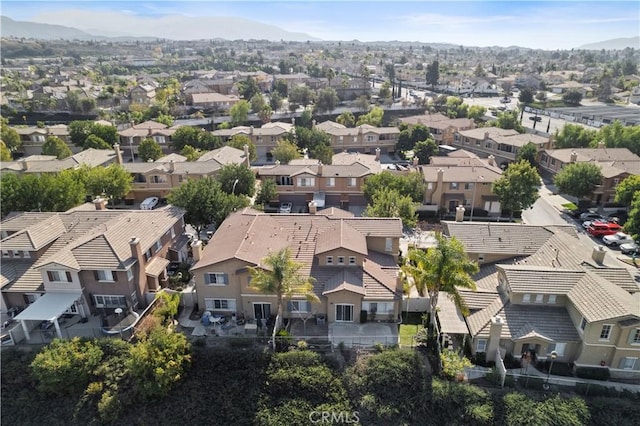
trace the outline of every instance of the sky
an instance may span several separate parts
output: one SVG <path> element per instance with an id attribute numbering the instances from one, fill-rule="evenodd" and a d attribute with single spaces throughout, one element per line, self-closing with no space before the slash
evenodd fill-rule
<path id="1" fill-rule="evenodd" d="M 141 23 L 171 15 L 180 15 L 188 17 L 219 16 L 241 17 L 277 26 L 287 31 L 300 32 L 324 40 L 388 41 L 392 40 L 449 43 L 470 46 L 516 46 L 547 49 L 571 49 L 585 44 L 623 37 L 640 36 L 640 2 L 636 0 L 628 1 L 610 1 L 604 0 L 582 1 L 447 1 L 339 1 L 155 1 L 133 0 L 127 2 L 87 0 L 83 1 L 23 1 L 0 0 L 0 13 L 13 19 L 70 26 L 98 35 L 142 35 L 163 36 L 159 34 L 138 34 L 135 29 L 144 27 Z M 184 28 L 184 39 L 188 38 L 188 28 Z"/>

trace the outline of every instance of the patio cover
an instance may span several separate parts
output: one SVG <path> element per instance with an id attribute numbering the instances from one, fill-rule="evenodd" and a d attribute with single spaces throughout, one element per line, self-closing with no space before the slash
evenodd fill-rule
<path id="1" fill-rule="evenodd" d="M 464 318 L 448 295 L 444 293 L 440 293 L 438 300 L 437 307 L 438 309 L 437 314 L 440 324 L 440 332 L 448 334 L 470 334 Z"/>
<path id="2" fill-rule="evenodd" d="M 37 321 L 53 320 L 57 318 L 62 314 L 77 300 L 81 298 L 82 293 L 78 292 L 69 293 L 54 292 L 50 293 L 46 293 L 14 318 L 17 320 L 39 320 Z"/>
<path id="3" fill-rule="evenodd" d="M 146 275 L 154 277 L 158 277 L 166 268 L 170 261 L 164 258 L 156 257 L 149 262 L 146 266 L 145 271 Z"/>

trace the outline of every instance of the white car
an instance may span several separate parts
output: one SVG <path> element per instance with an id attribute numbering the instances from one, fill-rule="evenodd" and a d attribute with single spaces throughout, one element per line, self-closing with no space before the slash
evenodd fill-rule
<path id="1" fill-rule="evenodd" d="M 640 254 L 640 246 L 636 243 L 626 243 L 620 245 L 620 250 L 621 248 L 622 253 L 630 255 L 636 254 L 636 255 Z"/>
<path id="2" fill-rule="evenodd" d="M 140 209 L 143 210 L 152 210 L 157 206 L 159 202 L 159 198 L 157 197 L 147 197 L 140 205 Z"/>
<path id="3" fill-rule="evenodd" d="M 282 202 L 280 205 L 279 212 L 282 213 L 291 213 L 292 205 L 292 203 L 288 202 Z"/>
<path id="4" fill-rule="evenodd" d="M 613 247 L 617 247 L 623 244 L 631 243 L 635 242 L 631 236 L 621 232 L 616 233 L 611 235 L 605 235 L 603 238 L 603 242 L 607 245 Z"/>

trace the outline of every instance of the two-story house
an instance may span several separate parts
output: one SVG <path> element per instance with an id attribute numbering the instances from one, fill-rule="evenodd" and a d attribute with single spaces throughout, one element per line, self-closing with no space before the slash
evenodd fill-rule
<path id="1" fill-rule="evenodd" d="M 434 114 L 426 114 L 401 118 L 399 122 L 412 126 L 421 124 L 427 127 L 435 141 L 439 145 L 451 145 L 454 141 L 454 136 L 456 132 L 473 129 L 475 128 L 475 123 L 472 119 L 464 118 L 457 118 L 453 119 L 445 116 L 439 113 Z"/>
<path id="2" fill-rule="evenodd" d="M 249 267 L 260 267 L 264 258 L 271 253 L 289 247 L 293 260 L 303 265 L 299 272 L 304 277 L 313 277 L 313 289 L 321 302 L 312 304 L 299 294 L 287 300 L 284 318 L 299 319 L 301 313 L 327 319 L 329 338 L 342 339 L 340 324 L 360 324 L 362 311 L 367 311 L 367 319 L 395 322 L 398 318 L 402 293 L 402 285 L 398 273 L 397 261 L 402 225 L 399 218 L 359 218 L 343 210 L 329 209 L 308 214 L 267 214 L 248 209 L 230 215 L 221 225 L 201 253 L 194 248 L 195 264 L 192 268 L 199 306 L 216 314 L 235 315 L 251 320 L 270 319 L 276 314 L 275 295 L 262 294 L 252 288 Z M 397 326 L 393 324 L 394 329 L 397 340 Z M 383 338 L 395 336 L 378 336 Z"/>
<path id="3" fill-rule="evenodd" d="M 116 161 L 116 153 L 112 150 L 100 150 L 91 148 L 86 150 L 78 152 L 70 157 L 60 160 L 54 156 L 40 155 L 32 155 L 16 161 L 0 162 L 0 173 L 37 174 L 49 174 L 58 173 L 63 170 L 72 169 L 85 165 L 92 167 L 99 166 L 107 166 Z"/>
<path id="4" fill-rule="evenodd" d="M 471 259 L 480 261 L 481 270 L 477 277 L 478 293 L 461 292 L 463 298 L 472 313 L 465 319 L 472 342 L 472 353 L 485 352 L 488 360 L 494 360 L 498 349 L 503 357 L 508 351 L 516 356 L 526 353 L 539 360 L 546 359 L 553 350 L 559 361 L 581 366 L 608 368 L 613 377 L 640 377 L 640 288 L 628 269 L 614 265 L 601 247 L 589 247 L 580 241 L 574 228 L 569 226 L 534 226 L 515 224 L 444 222 L 444 233 L 462 241 Z"/>
<path id="5" fill-rule="evenodd" d="M 255 128 L 252 126 L 238 126 L 231 129 L 219 129 L 212 132 L 213 135 L 219 137 L 224 142 L 228 141 L 234 136 L 239 134 L 249 137 L 256 147 L 256 152 L 259 162 L 263 163 L 272 160 L 272 156 L 271 151 L 276 147 L 278 142 L 284 139 L 290 133 L 295 131 L 294 124 L 283 122 L 271 122 L 265 124 L 259 128 Z"/>
<path id="6" fill-rule="evenodd" d="M 501 177 L 502 171 L 496 164 L 492 156 L 485 161 L 474 154 L 464 150 L 458 150 L 445 157 L 432 157 L 430 164 L 419 167 L 426 185 L 424 200 L 426 205 L 432 206 L 431 210 L 436 211 L 444 209 L 450 212 L 455 212 L 458 206 L 464 206 L 469 215 L 474 209 L 478 215 L 482 209 L 490 214 L 501 214 L 501 208 L 497 197 L 492 191 L 492 183 Z"/>
<path id="7" fill-rule="evenodd" d="M 357 153 L 341 153 L 333 156 L 331 165 L 325 165 L 316 160 L 307 159 L 293 160 L 290 164 L 267 166 L 258 169 L 258 176 L 261 180 L 268 179 L 275 180 L 280 202 L 290 202 L 296 207 L 305 207 L 313 200 L 318 208 L 333 206 L 345 209 L 356 206 L 365 207 L 366 203 L 362 189 L 365 179 L 369 176 L 383 171 L 375 156 Z"/>
<path id="8" fill-rule="evenodd" d="M 40 321 L 54 320 L 64 313 L 85 317 L 91 314 L 111 314 L 115 308 L 134 310 L 147 306 L 147 294 L 156 292 L 167 283 L 166 268 L 174 240 L 183 233 L 184 225 L 184 211 L 174 206 L 151 211 L 121 211 L 105 210 L 104 200 L 96 199 L 94 209 L 78 208 L 62 213 L 22 213 L 9 217 L 0 223 L 2 258 L 2 275 L 1 290 L 3 305 L 8 308 L 17 307 L 24 309 L 16 318 L 20 323 L 27 339 Z M 56 321 L 58 336 L 62 336 Z"/>
<path id="9" fill-rule="evenodd" d="M 539 152 L 552 146 L 552 137 L 544 137 L 528 133 L 520 134 L 516 130 L 493 127 L 487 127 L 463 131 L 459 131 L 454 134 L 453 146 L 470 151 L 482 157 L 487 157 L 493 155 L 497 164 L 504 169 L 511 163 L 515 161 L 521 148 L 529 143 L 533 143 Z"/>
<path id="10" fill-rule="evenodd" d="M 170 149 L 169 145 L 172 137 L 175 132 L 180 126 L 176 125 L 169 127 L 167 125 L 153 121 L 147 121 L 139 124 L 135 124 L 131 123 L 128 128 L 121 130 L 117 132 L 120 140 L 120 144 L 123 149 L 127 149 L 127 153 L 132 159 L 137 155 L 139 146 L 142 141 L 148 138 L 152 139 L 160 145 L 164 153 L 169 153 Z"/>
<path id="11" fill-rule="evenodd" d="M 219 111 L 227 111 L 240 100 L 237 95 L 226 95 L 219 93 L 208 92 L 210 93 L 193 93 L 188 96 L 189 104 L 195 106 L 210 109 L 215 109 Z"/>
<path id="12" fill-rule="evenodd" d="M 133 104 L 147 105 L 155 100 L 156 94 L 156 89 L 154 86 L 146 84 L 139 84 L 130 90 L 129 95 L 129 99 L 132 105 Z"/>
<path id="13" fill-rule="evenodd" d="M 378 148 L 382 154 L 393 154 L 395 151 L 400 132 L 397 127 L 376 127 L 366 124 L 352 128 L 348 128 L 341 124 L 331 121 L 327 121 L 313 126 L 317 129 L 325 132 L 331 137 L 331 146 L 335 152 L 359 152 L 367 154 L 374 154 Z"/>
<path id="14" fill-rule="evenodd" d="M 32 126 L 28 127 L 13 127 L 20 137 L 21 143 L 20 151 L 26 156 L 42 154 L 42 148 L 48 136 L 56 136 L 66 143 L 70 150 L 74 153 L 80 152 L 81 148 L 72 144 L 69 135 L 68 127 L 62 123 L 58 125 L 48 126 L 41 128 Z"/>
<path id="15" fill-rule="evenodd" d="M 545 149 L 540 155 L 539 164 L 544 176 L 549 177 L 555 176 L 566 164 L 588 162 L 595 164 L 600 168 L 603 175 L 603 182 L 590 194 L 590 199 L 597 204 L 613 202 L 617 185 L 627 177 L 631 175 L 640 175 L 640 157 L 634 154 L 626 148 L 608 148 L 602 143 L 596 148 Z"/>

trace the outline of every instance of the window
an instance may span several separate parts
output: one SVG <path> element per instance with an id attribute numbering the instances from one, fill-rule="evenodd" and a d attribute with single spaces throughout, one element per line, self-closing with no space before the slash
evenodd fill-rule
<path id="1" fill-rule="evenodd" d="M 160 251 L 160 250 L 162 247 L 161 241 L 159 240 L 158 239 L 155 243 L 155 250 L 156 252 Z"/>
<path id="2" fill-rule="evenodd" d="M 326 264 L 329 265 L 333 265 L 333 256 L 327 256 L 326 259 Z"/>
<path id="3" fill-rule="evenodd" d="M 531 295 L 529 294 L 524 294 L 523 297 L 522 302 L 525 303 L 530 303 Z"/>
<path id="4" fill-rule="evenodd" d="M 126 307 L 126 298 L 121 295 L 93 295 L 93 300 L 96 307 L 109 308 Z"/>
<path id="5" fill-rule="evenodd" d="M 392 238 L 386 238 L 385 241 L 385 251 L 387 252 L 391 252 L 393 249 Z"/>
<path id="6" fill-rule="evenodd" d="M 298 178 L 298 186 L 303 187 L 310 187 L 315 185 L 315 179 L 313 178 Z"/>
<path id="7" fill-rule="evenodd" d="M 349 256 L 349 265 L 356 265 L 356 257 L 354 256 Z"/>
<path id="8" fill-rule="evenodd" d="M 344 136 L 339 136 L 339 142 L 341 145 L 344 141 Z"/>
<path id="9" fill-rule="evenodd" d="M 20 256 L 20 251 L 16 250 L 11 251 L 13 252 L 13 257 L 15 258 L 19 258 Z"/>
<path id="10" fill-rule="evenodd" d="M 551 165 L 555 165 L 556 164 L 556 160 L 555 158 L 551 158 Z"/>
<path id="11" fill-rule="evenodd" d="M 453 190 L 457 190 L 458 188 L 458 183 L 456 182 L 451 182 L 450 185 L 450 189 Z"/>
<path id="12" fill-rule="evenodd" d="M 543 303 L 544 297 L 545 296 L 541 294 L 537 294 L 536 296 L 535 303 Z"/>
<path id="13" fill-rule="evenodd" d="M 172 227 L 170 230 L 170 238 L 173 239 L 175 238 L 175 229 Z"/>
<path id="14" fill-rule="evenodd" d="M 433 182 L 428 182 L 427 184 L 427 188 L 428 190 L 432 190 L 434 185 L 433 186 Z"/>
<path id="15" fill-rule="evenodd" d="M 27 305 L 29 305 L 35 302 L 40 296 L 40 294 L 24 294 L 23 297 L 24 300 Z"/>
<path id="16" fill-rule="evenodd" d="M 564 356 L 567 344 L 565 343 L 550 343 L 547 348 L 547 354 L 549 355 L 554 351 L 556 352 L 558 357 L 560 357 Z"/>
<path id="17" fill-rule="evenodd" d="M 478 339 L 477 344 L 476 352 L 485 352 L 486 350 L 487 343 L 487 339 Z"/>
<path id="18" fill-rule="evenodd" d="M 362 302 L 362 310 L 366 311 L 372 314 L 393 314 L 394 310 L 394 306 L 393 302 Z"/>
<path id="19" fill-rule="evenodd" d="M 326 179 L 326 183 L 327 187 L 334 187 L 335 185 L 335 178 L 331 177 Z"/>
<path id="20" fill-rule="evenodd" d="M 611 325 L 606 324 L 602 326 L 602 329 L 600 335 L 600 340 L 607 340 L 607 342 L 610 338 L 612 327 Z"/>
<path id="21" fill-rule="evenodd" d="M 127 269 L 126 274 L 127 272 L 127 281 L 131 281 L 133 278 L 133 273 L 132 268 L 128 268 L 130 269 Z"/>
<path id="22" fill-rule="evenodd" d="M 151 183 L 166 183 L 167 181 L 167 180 L 166 176 L 162 175 L 155 175 L 151 176 Z"/>
<path id="23" fill-rule="evenodd" d="M 640 328 L 636 328 L 635 330 L 631 330 L 630 333 L 630 343 L 633 344 L 640 344 Z"/>
<path id="24" fill-rule="evenodd" d="M 153 136 L 154 141 L 159 144 L 164 144 L 166 140 L 164 136 Z"/>
<path id="25" fill-rule="evenodd" d="M 276 181 L 279 186 L 280 185 L 292 186 L 293 184 L 293 180 L 291 177 L 287 176 L 280 176 L 276 178 Z"/>
<path id="26" fill-rule="evenodd" d="M 366 135 L 365 137 L 365 141 L 369 143 L 377 141 L 375 135 Z"/>
<path id="27" fill-rule="evenodd" d="M 307 301 L 289 301 L 288 304 L 288 311 L 291 312 L 303 313 L 307 313 L 311 311 L 311 303 Z"/>
<path id="28" fill-rule="evenodd" d="M 353 178 L 348 178 L 347 182 L 347 186 L 350 187 L 355 187 L 356 185 L 356 178 L 351 177 Z"/>
<path id="29" fill-rule="evenodd" d="M 620 181 L 620 179 L 616 178 L 614 178 L 613 181 L 613 188 L 616 188 Z"/>
<path id="30" fill-rule="evenodd" d="M 205 279 L 205 283 L 208 285 L 227 285 L 228 283 L 228 274 L 224 273 L 205 273 L 204 275 Z"/>
<path id="31" fill-rule="evenodd" d="M 117 281 L 117 275 L 115 271 L 107 270 L 98 270 L 94 271 L 94 277 L 96 281 L 107 282 L 113 282 Z"/>
<path id="32" fill-rule="evenodd" d="M 354 306 L 346 304 L 336 304 L 336 322 L 353 322 L 353 312 Z"/>
<path id="33" fill-rule="evenodd" d="M 26 258 L 27 259 L 31 257 L 30 254 L 30 252 L 28 251 L 23 251 L 22 254 L 23 254 L 23 258 Z"/>
<path id="34" fill-rule="evenodd" d="M 72 282 L 71 272 L 67 271 L 47 271 L 47 275 L 50 282 Z"/>
<path id="35" fill-rule="evenodd" d="M 2 257 L 6 258 L 10 257 L 9 255 L 9 251 L 7 250 L 2 250 Z"/>
<path id="36" fill-rule="evenodd" d="M 149 260 L 152 256 L 152 251 L 150 247 L 144 254 L 144 257 L 145 261 L 149 261 Z"/>
<path id="37" fill-rule="evenodd" d="M 138 307 L 139 303 L 138 301 L 136 292 L 135 291 L 131 293 L 131 298 L 132 306 L 135 310 Z"/>
<path id="38" fill-rule="evenodd" d="M 557 296 L 555 295 L 549 295 L 548 298 L 548 304 L 555 304 Z"/>
<path id="39" fill-rule="evenodd" d="M 466 183 L 464 184 L 464 188 L 465 190 L 469 190 L 473 189 L 473 183 Z"/>
<path id="40" fill-rule="evenodd" d="M 626 357 L 621 359 L 620 365 L 622 369 L 630 370 L 634 370 L 635 364 L 638 358 Z"/>
<path id="41" fill-rule="evenodd" d="M 586 318 L 583 317 L 580 324 L 580 330 L 584 331 L 587 323 Z"/>
<path id="42" fill-rule="evenodd" d="M 338 256 L 337 259 L 337 264 L 340 265 L 344 265 L 345 263 L 345 257 L 343 256 Z"/>
<path id="43" fill-rule="evenodd" d="M 207 310 L 223 310 L 236 312 L 236 299 L 217 299 L 205 298 L 205 306 Z"/>

